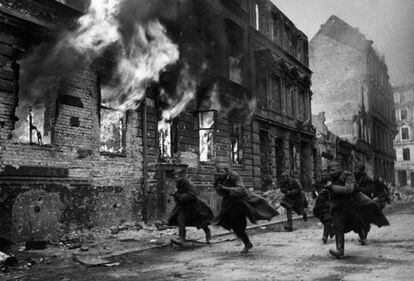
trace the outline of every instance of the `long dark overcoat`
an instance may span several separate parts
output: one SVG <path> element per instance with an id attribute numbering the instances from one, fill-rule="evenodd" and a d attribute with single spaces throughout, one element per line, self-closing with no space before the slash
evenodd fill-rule
<path id="1" fill-rule="evenodd" d="M 282 183 L 280 188 L 282 193 L 285 195 L 281 202 L 281 206 L 288 209 L 292 209 L 294 211 L 299 215 L 303 214 L 304 210 L 307 206 L 307 200 L 305 194 L 303 193 L 301 185 L 297 179 L 293 178 L 289 178 L 289 179 L 283 182 Z"/>
<path id="2" fill-rule="evenodd" d="M 339 210 L 345 213 L 347 218 L 346 221 L 345 232 L 354 231 L 359 233 L 362 228 L 366 232 L 368 232 L 370 228 L 370 223 L 373 223 L 379 227 L 389 225 L 389 223 L 377 204 L 362 192 L 355 189 L 355 181 L 353 175 L 347 171 L 341 171 L 335 176 L 331 178 L 332 184 L 331 188 L 333 192 L 331 199 L 328 202 L 331 212 L 335 210 Z M 346 193 L 342 191 L 346 189 Z"/>
<path id="3" fill-rule="evenodd" d="M 264 198 L 256 194 L 249 192 L 245 187 L 242 179 L 240 175 L 234 171 L 229 171 L 228 175 L 225 179 L 221 180 L 217 178 L 214 183 L 214 186 L 218 194 L 223 197 L 221 208 L 219 215 L 214 219 L 214 223 L 228 229 L 235 229 L 240 225 L 239 221 L 234 220 L 233 213 L 243 214 L 243 216 L 239 219 L 244 221 L 246 216 L 252 223 L 256 223 L 259 220 L 271 220 L 271 218 L 279 214 L 277 210 L 272 207 Z M 227 191 L 220 189 L 220 184 L 230 189 Z"/>
<path id="4" fill-rule="evenodd" d="M 213 213 L 208 205 L 199 199 L 196 195 L 196 190 L 191 182 L 186 178 L 177 181 L 176 191 L 173 195 L 176 202 L 176 205 L 173 210 L 169 217 L 168 222 L 169 225 L 177 225 L 177 217 L 179 213 L 183 213 L 185 216 L 185 222 L 186 226 L 194 226 L 200 228 L 209 225 L 214 217 Z"/>
<path id="5" fill-rule="evenodd" d="M 377 203 L 381 210 L 384 208 L 387 202 L 387 186 L 383 183 L 377 180 L 374 180 L 364 173 L 364 174 L 357 178 L 356 179 L 356 189 L 362 192 Z"/>

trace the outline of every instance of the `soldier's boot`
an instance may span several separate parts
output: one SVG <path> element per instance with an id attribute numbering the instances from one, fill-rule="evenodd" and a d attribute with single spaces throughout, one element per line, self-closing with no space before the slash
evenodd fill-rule
<path id="1" fill-rule="evenodd" d="M 333 229 L 333 227 L 332 223 L 329 223 L 329 237 L 332 238 L 333 238 L 335 234 L 334 235 Z"/>
<path id="2" fill-rule="evenodd" d="M 358 233 L 360 238 L 359 241 L 361 245 L 366 245 L 367 243 L 367 235 L 366 231 L 362 229 L 362 231 L 361 229 L 359 233 Z"/>
<path id="3" fill-rule="evenodd" d="M 250 249 L 253 248 L 253 244 L 250 241 L 245 231 L 243 232 L 245 233 L 241 233 L 240 237 L 244 244 L 244 247 L 243 250 L 239 253 L 243 254 L 247 254 Z"/>
<path id="4" fill-rule="evenodd" d="M 308 220 L 308 216 L 307 211 L 308 210 L 304 209 L 302 214 L 303 218 L 303 219 L 306 223 Z"/>
<path id="5" fill-rule="evenodd" d="M 179 239 L 178 241 L 182 243 L 184 243 L 186 240 L 186 228 L 181 226 L 179 228 Z"/>
<path id="6" fill-rule="evenodd" d="M 210 244 L 211 238 L 211 231 L 208 226 L 205 226 L 203 229 L 205 233 L 206 239 L 206 243 L 209 244 Z"/>
<path id="7" fill-rule="evenodd" d="M 330 254 L 338 259 L 343 259 L 344 257 L 344 248 L 345 238 L 344 233 L 340 233 L 339 232 L 335 233 L 336 246 L 336 250 L 330 249 L 329 252 Z"/>
<path id="8" fill-rule="evenodd" d="M 289 231 L 293 231 L 293 225 L 292 210 L 290 209 L 286 209 L 287 221 L 287 225 L 285 226 L 284 227 L 285 230 L 291 232 Z"/>
<path id="9" fill-rule="evenodd" d="M 330 225 L 331 224 L 327 223 L 323 225 L 325 226 L 324 227 L 322 239 L 323 244 L 326 244 L 328 240 L 328 236 L 329 236 L 331 231 L 330 230 Z"/>

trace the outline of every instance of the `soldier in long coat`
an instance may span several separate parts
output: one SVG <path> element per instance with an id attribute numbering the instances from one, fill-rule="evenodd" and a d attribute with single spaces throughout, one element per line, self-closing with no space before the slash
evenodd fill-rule
<path id="1" fill-rule="evenodd" d="M 387 197 L 386 190 L 386 186 L 382 184 L 377 180 L 372 180 L 365 172 L 365 166 L 362 162 L 358 162 L 355 166 L 354 173 L 356 181 L 355 186 L 356 191 L 360 191 L 372 200 L 365 199 L 360 201 L 363 205 L 365 213 L 369 220 L 373 219 L 372 218 L 384 216 L 381 211 L 385 205 Z M 367 237 L 370 227 L 368 227 L 361 233 L 359 233 L 361 245 L 365 245 Z M 372 204 L 376 202 L 376 205 Z"/>
<path id="2" fill-rule="evenodd" d="M 206 242 L 210 244 L 211 236 L 211 232 L 208 226 L 209 226 L 214 216 L 209 206 L 198 198 L 196 190 L 192 182 L 186 177 L 186 173 L 184 169 L 178 169 L 173 172 L 176 182 L 176 192 L 172 196 L 174 197 L 176 204 L 168 220 L 168 225 L 175 225 L 179 227 L 179 243 L 185 242 L 186 236 L 186 226 L 191 226 L 203 229 L 206 236 Z"/>
<path id="3" fill-rule="evenodd" d="M 244 248 L 241 253 L 247 253 L 253 246 L 248 237 L 246 231 L 247 221 L 246 216 L 252 223 L 256 223 L 259 220 L 269 220 L 274 216 L 278 215 L 278 211 L 273 208 L 265 199 L 255 194 L 249 192 L 245 187 L 241 176 L 236 172 L 230 169 L 230 165 L 220 163 L 216 165 L 217 171 L 214 187 L 218 194 L 223 197 L 221 208 L 219 215 L 215 218 L 214 223 L 223 227 L 229 230 L 233 230 L 237 237 L 242 240 L 244 244 Z"/>
<path id="4" fill-rule="evenodd" d="M 287 171 L 282 173 L 282 179 L 280 187 L 282 193 L 285 195 L 281 202 L 281 206 L 286 209 L 287 221 L 288 225 L 284 227 L 288 231 L 292 231 L 293 229 L 292 211 L 299 215 L 303 216 L 304 221 L 307 221 L 307 214 L 306 210 L 307 206 L 307 200 L 305 195 L 302 190 L 302 187 L 299 181 L 295 178 L 290 177 L 290 175 Z"/>
<path id="5" fill-rule="evenodd" d="M 371 213 L 373 210 L 373 206 L 376 206 L 367 196 L 355 189 L 355 180 L 353 174 L 348 171 L 340 169 L 338 163 L 332 160 L 328 165 L 329 176 L 329 180 L 325 188 L 330 191 L 331 194 L 329 202 L 332 218 L 333 226 L 336 242 L 336 250 L 330 249 L 330 254 L 340 259 L 344 258 L 344 242 L 345 244 L 344 234 L 350 231 L 353 231 L 359 234 L 369 229 L 370 223 L 374 223 L 379 227 L 389 224 L 388 220 L 380 213 Z"/>

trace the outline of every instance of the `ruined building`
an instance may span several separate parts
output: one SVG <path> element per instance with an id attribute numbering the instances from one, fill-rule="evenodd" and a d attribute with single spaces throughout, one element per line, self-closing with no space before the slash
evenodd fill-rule
<path id="1" fill-rule="evenodd" d="M 305 184 L 310 184 L 313 176 L 313 156 L 312 143 L 314 131 L 311 125 L 310 90 L 311 72 L 308 68 L 308 40 L 270 1 L 226 0 L 206 1 L 202 0 L 150 1 L 141 0 L 101 1 L 0 0 L 0 66 L 0 225 L 0 236 L 15 240 L 56 239 L 68 231 L 113 226 L 129 221 L 164 220 L 174 203 L 169 195 L 175 188 L 171 172 L 178 167 L 186 168 L 200 195 L 213 209 L 217 209 L 218 201 L 212 185 L 217 162 L 229 162 L 243 177 L 248 188 L 262 191 L 275 187 L 279 175 L 285 170 L 291 171 Z"/>
<path id="2" fill-rule="evenodd" d="M 395 175 L 395 180 L 397 185 L 414 187 L 414 108 L 414 83 L 402 85 L 393 87 L 395 112 L 397 123 L 397 128 L 398 132 L 394 140 L 394 148 L 396 152 Z"/>
<path id="3" fill-rule="evenodd" d="M 368 174 L 372 176 L 378 176 L 389 182 L 393 182 L 394 159 L 393 146 L 393 140 L 395 132 L 395 123 L 392 92 L 384 58 L 374 50 L 372 41 L 366 39 L 363 34 L 336 16 L 331 16 L 322 26 L 310 42 L 310 64 L 313 72 L 312 87 L 314 94 L 312 104 L 314 114 L 325 112 L 327 128 L 337 136 L 348 141 L 355 146 L 353 158 L 366 164 Z"/>

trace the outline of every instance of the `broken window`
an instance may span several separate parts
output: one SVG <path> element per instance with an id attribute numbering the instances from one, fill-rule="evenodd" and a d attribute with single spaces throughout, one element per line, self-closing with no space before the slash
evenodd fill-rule
<path id="1" fill-rule="evenodd" d="M 226 24 L 226 28 L 228 41 L 229 51 L 228 61 L 229 69 L 228 67 L 229 80 L 230 80 L 238 84 L 242 84 L 242 68 L 243 38 L 243 32 L 241 28 L 231 21 L 229 19 Z"/>
<path id="2" fill-rule="evenodd" d="M 100 112 L 100 152 L 117 153 L 124 153 L 126 144 L 125 143 L 125 127 L 126 121 L 125 115 L 123 112 L 106 107 L 103 105 L 101 105 Z"/>
<path id="3" fill-rule="evenodd" d="M 176 119 L 170 120 L 166 120 L 164 119 L 158 122 L 159 149 L 159 156 L 162 158 L 167 158 L 172 157 L 173 154 L 177 152 L 177 123 Z"/>
<path id="4" fill-rule="evenodd" d="M 243 162 L 243 139 L 242 126 L 241 124 L 237 124 L 231 120 L 230 125 L 231 146 L 231 155 L 232 163 L 242 164 Z"/>
<path id="5" fill-rule="evenodd" d="M 46 145 L 51 144 L 52 124 L 51 116 L 55 116 L 54 111 L 56 107 L 56 98 L 55 87 L 51 87 L 47 92 L 43 99 L 37 98 L 32 98 L 23 92 L 19 94 L 19 105 L 16 109 L 16 116 L 18 117 L 12 137 L 19 142 L 42 145 Z"/>
<path id="6" fill-rule="evenodd" d="M 205 111 L 201 111 L 197 112 L 198 121 L 199 139 L 199 157 L 201 162 L 209 161 L 213 160 L 214 152 L 214 132 L 216 120 L 216 110 L 207 110 Z"/>

